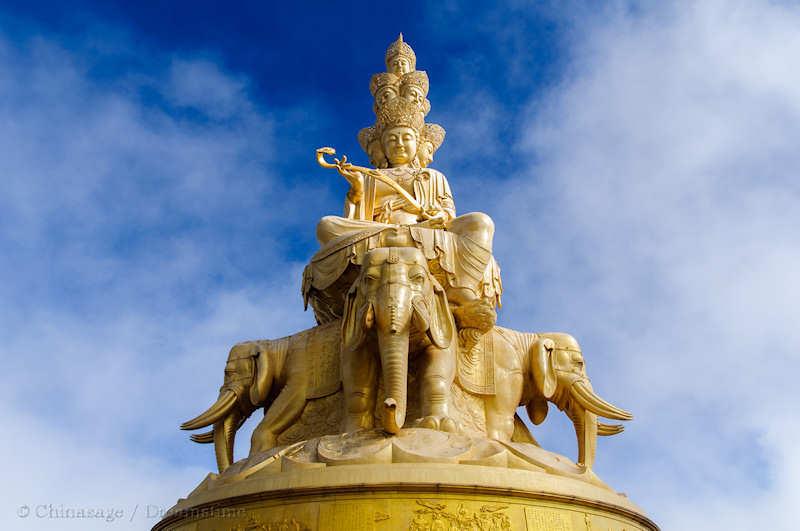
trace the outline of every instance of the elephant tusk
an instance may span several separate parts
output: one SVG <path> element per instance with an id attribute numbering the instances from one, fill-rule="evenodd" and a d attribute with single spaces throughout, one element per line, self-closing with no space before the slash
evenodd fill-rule
<path id="1" fill-rule="evenodd" d="M 616 435 L 624 431 L 624 426 L 619 424 L 609 424 L 598 422 L 598 436 L 611 436 Z"/>
<path id="2" fill-rule="evenodd" d="M 213 429 L 212 430 L 199 434 L 192 434 L 190 437 L 191 440 L 196 443 L 205 444 L 212 443 L 214 434 Z"/>
<path id="3" fill-rule="evenodd" d="M 237 397 L 233 391 L 228 390 L 221 394 L 221 395 L 215 403 L 203 413 L 195 418 L 184 423 L 180 427 L 184 430 L 192 430 L 204 427 L 214 423 L 227 414 L 231 407 L 235 404 Z"/>
<path id="4" fill-rule="evenodd" d="M 589 388 L 584 381 L 577 381 L 571 388 L 571 394 L 583 407 L 599 416 L 619 420 L 632 420 L 633 417 L 631 413 L 615 406 L 602 399 Z"/>

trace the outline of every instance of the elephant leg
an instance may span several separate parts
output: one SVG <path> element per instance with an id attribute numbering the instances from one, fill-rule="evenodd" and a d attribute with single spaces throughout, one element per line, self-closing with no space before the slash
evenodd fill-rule
<path id="1" fill-rule="evenodd" d="M 344 430 L 348 432 L 371 428 L 373 424 L 373 413 L 375 406 L 377 379 L 377 365 L 376 358 L 370 353 L 368 348 L 363 347 L 343 357 L 342 363 L 343 387 L 345 403 L 345 423 Z"/>
<path id="2" fill-rule="evenodd" d="M 299 418 L 306 404 L 305 384 L 301 385 L 288 385 L 282 389 L 276 398 L 266 409 L 265 416 L 254 430 L 251 439 L 250 455 L 252 455 L 269 450 L 277 445 L 277 437 Z"/>
<path id="3" fill-rule="evenodd" d="M 518 369 L 509 371 L 496 367 L 496 393 L 485 401 L 487 437 L 503 441 L 510 441 L 514 431 L 514 415 L 519 403 L 523 385 L 523 376 L 522 371 Z"/>
<path id="4" fill-rule="evenodd" d="M 420 370 L 420 385 L 422 412 L 422 417 L 418 422 L 419 426 L 448 431 L 458 431 L 457 423 L 450 417 L 450 396 L 451 388 L 455 375 L 455 357 L 450 349 L 441 349 L 430 346 L 423 351 Z"/>

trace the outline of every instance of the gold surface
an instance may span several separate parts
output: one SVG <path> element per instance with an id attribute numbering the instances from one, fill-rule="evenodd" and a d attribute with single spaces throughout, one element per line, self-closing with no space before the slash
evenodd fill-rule
<path id="1" fill-rule="evenodd" d="M 430 109 L 428 74 L 416 69 L 417 56 L 401 36 L 386 49 L 386 71 L 373 75 L 370 85 L 376 121 L 357 136 L 373 168 L 353 164 L 329 147 L 316 150 L 317 163 L 343 176 L 349 184 L 343 216 L 323 216 L 316 229 L 320 246 L 303 273 L 302 292 L 319 325 L 280 339 L 241 342 L 230 349 L 217 401 L 181 428 L 189 431 L 212 426 L 210 431 L 192 435 L 194 442 L 213 444 L 220 474 L 210 474 L 156 529 L 294 530 L 305 529 L 445 529 L 612 530 L 657 529 L 634 504 L 602 482 L 593 472 L 597 437 L 620 434 L 623 425 L 599 422 L 598 417 L 626 421 L 633 415 L 601 398 L 592 388 L 579 342 L 569 334 L 516 331 L 496 325 L 502 290 L 501 272 L 493 255 L 494 222 L 480 211 L 458 215 L 449 182 L 443 173 L 429 167 L 446 134 L 440 125 L 425 122 Z M 522 405 L 535 425 L 546 420 L 550 404 L 566 414 L 575 429 L 577 448 L 575 461 L 541 448 L 515 411 Z M 265 416 L 254 429 L 248 457 L 233 463 L 234 438 L 246 418 L 261 408 Z"/>
<path id="2" fill-rule="evenodd" d="M 606 531 L 658 530 L 657 526 L 643 515 L 642 511 L 622 495 L 578 481 L 530 471 L 448 464 L 351 465 L 329 468 L 297 470 L 252 478 L 216 487 L 201 486 L 186 500 L 181 500 L 154 529 L 160 530 L 308 529 L 314 530 L 475 529 L 499 529 L 556 531 L 561 529 L 580 531 L 591 529 Z"/>

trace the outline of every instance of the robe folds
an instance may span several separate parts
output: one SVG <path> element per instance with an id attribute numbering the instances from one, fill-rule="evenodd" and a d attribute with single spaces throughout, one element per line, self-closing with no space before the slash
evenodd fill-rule
<path id="1" fill-rule="evenodd" d="M 337 283 L 350 266 L 360 266 L 364 256 L 370 250 L 387 245 L 387 235 L 403 231 L 409 241 L 423 252 L 433 274 L 445 288 L 465 288 L 473 292 L 476 298 L 486 298 L 499 306 L 502 289 L 499 267 L 492 255 L 490 231 L 481 231 L 479 236 L 462 227 L 470 224 L 458 223 L 450 188 L 444 175 L 435 170 L 427 169 L 417 172 L 412 180 L 402 183 L 427 212 L 445 211 L 448 219 L 444 228 L 432 228 L 423 224 L 397 224 L 384 221 L 391 219 L 393 211 L 403 209 L 405 200 L 397 194 L 386 194 L 376 199 L 377 184 L 373 178 L 365 176 L 363 199 L 357 203 L 346 201 L 345 210 L 347 217 L 327 216 L 318 223 L 317 234 L 321 246 L 304 271 L 302 291 L 306 305 L 311 300 L 318 322 L 324 322 L 341 316 L 341 307 L 347 287 Z M 461 217 L 470 217 L 473 227 L 476 220 L 491 224 L 491 220 L 484 214 L 473 214 Z M 447 230 L 451 224 L 454 230 Z"/>

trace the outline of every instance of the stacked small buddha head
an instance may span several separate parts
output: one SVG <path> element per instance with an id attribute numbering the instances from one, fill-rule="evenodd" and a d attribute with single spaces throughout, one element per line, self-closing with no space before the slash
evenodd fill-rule
<path id="1" fill-rule="evenodd" d="M 358 137 L 360 144 L 370 158 L 370 162 L 377 168 L 384 168 L 397 163 L 392 161 L 388 153 L 386 134 L 389 130 L 400 128 L 412 130 L 415 136 L 414 151 L 410 165 L 418 167 L 425 167 L 432 161 L 434 153 L 444 140 L 445 130 L 437 124 L 426 124 L 424 119 L 430 110 L 430 102 L 427 98 L 429 83 L 427 74 L 423 71 L 416 71 L 416 55 L 400 34 L 397 40 L 390 44 L 386 52 L 385 60 L 387 71 L 373 75 L 370 82 L 370 91 L 374 99 L 373 110 L 376 116 L 375 124 L 360 131 Z"/>

